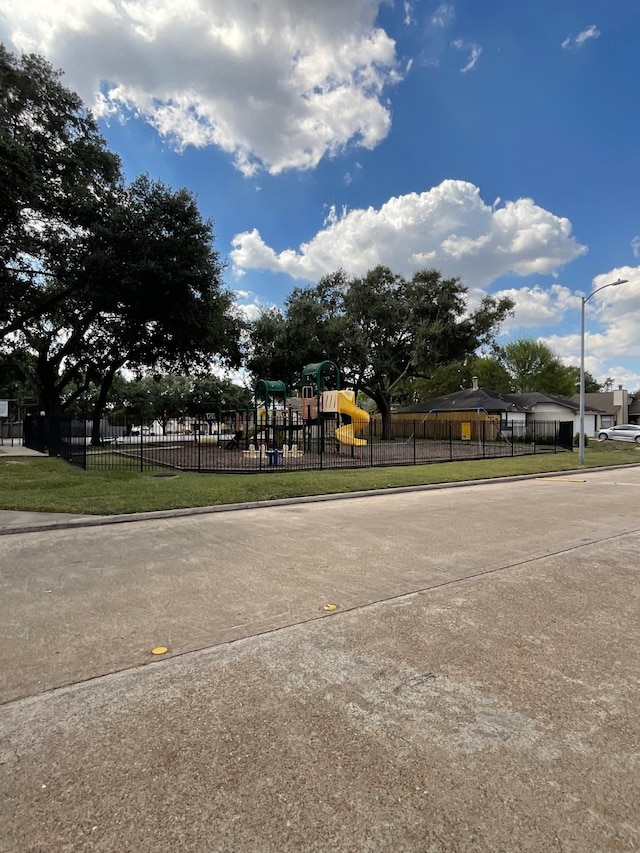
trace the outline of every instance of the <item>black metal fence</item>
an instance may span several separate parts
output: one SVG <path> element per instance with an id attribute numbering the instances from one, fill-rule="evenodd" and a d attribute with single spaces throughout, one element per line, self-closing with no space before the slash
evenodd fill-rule
<path id="1" fill-rule="evenodd" d="M 86 469 L 173 470 L 207 472 L 244 473 L 415 465 L 449 461 L 500 458 L 572 450 L 574 425 L 570 422 L 540 421 L 526 423 L 486 421 L 465 422 L 441 420 L 392 418 L 390 436 L 384 437 L 381 422 L 374 418 L 367 424 L 352 424 L 346 431 L 338 418 L 321 418 L 316 423 L 299 426 L 293 431 L 272 429 L 257 422 L 252 430 L 236 429 L 233 422 L 187 419 L 173 430 L 104 419 L 101 425 L 100 438 L 92 442 L 90 418 L 75 416 L 28 416 L 24 423 L 25 445 L 61 458 Z"/>

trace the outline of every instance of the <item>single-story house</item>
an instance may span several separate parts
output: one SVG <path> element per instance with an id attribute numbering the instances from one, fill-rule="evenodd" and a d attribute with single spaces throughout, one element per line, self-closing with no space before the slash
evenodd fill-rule
<path id="1" fill-rule="evenodd" d="M 530 393 L 503 393 L 478 387 L 475 381 L 473 387 L 436 398 L 416 403 L 398 410 L 397 414 L 423 416 L 438 414 L 442 417 L 455 412 L 458 418 L 461 413 L 477 416 L 482 413 L 488 416 L 499 416 L 501 427 L 512 426 L 516 429 L 525 429 L 531 422 L 552 421 L 574 421 L 574 434 L 579 431 L 579 402 L 566 398 L 534 392 Z M 600 426 L 597 420 L 601 411 L 585 402 L 585 434 L 594 435 Z"/>
<path id="2" fill-rule="evenodd" d="M 589 406 L 598 412 L 593 433 L 619 424 L 632 423 L 640 423 L 640 397 L 636 397 L 620 386 L 617 389 L 609 392 L 594 392 L 585 394 L 585 412 Z M 579 395 L 577 394 L 571 398 L 579 405 Z"/>

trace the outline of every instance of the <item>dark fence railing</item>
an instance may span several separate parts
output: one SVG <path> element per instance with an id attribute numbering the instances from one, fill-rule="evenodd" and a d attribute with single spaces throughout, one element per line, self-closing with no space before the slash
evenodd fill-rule
<path id="1" fill-rule="evenodd" d="M 280 426 L 258 420 L 244 429 L 231 420 L 224 422 L 188 418 L 172 429 L 140 425 L 118 419 L 102 419 L 99 438 L 92 438 L 92 421 L 80 415 L 28 416 L 24 423 L 25 445 L 61 458 L 86 469 L 171 470 L 242 473 L 415 465 L 459 460 L 488 459 L 572 450 L 573 423 L 553 421 L 514 422 L 407 419 L 392 418 L 385 431 L 380 421 L 374 418 L 368 423 L 343 424 L 338 417 L 325 417 L 312 424 Z"/>

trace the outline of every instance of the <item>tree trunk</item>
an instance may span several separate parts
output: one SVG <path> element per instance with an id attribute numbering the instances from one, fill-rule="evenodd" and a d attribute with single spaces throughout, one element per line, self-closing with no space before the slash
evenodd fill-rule
<path id="1" fill-rule="evenodd" d="M 375 402 L 381 417 L 382 430 L 381 435 L 381 440 L 390 440 L 392 437 L 392 426 L 390 401 L 385 395 L 376 394 L 375 396 L 371 395 Z"/>
<path id="2" fill-rule="evenodd" d="M 392 425 L 391 412 L 390 407 L 386 407 L 384 411 L 381 412 L 382 420 L 382 429 L 381 440 L 391 440 L 392 436 Z"/>
<path id="3" fill-rule="evenodd" d="M 109 391 L 113 382 L 116 370 L 113 368 L 106 373 L 101 382 L 100 389 L 94 408 L 92 415 L 91 444 L 93 446 L 99 445 L 101 440 L 101 420 L 104 412 Z"/>
<path id="4" fill-rule="evenodd" d="M 46 351 L 39 351 L 36 362 L 36 378 L 38 389 L 38 399 L 39 411 L 44 411 L 47 415 L 58 414 L 62 411 L 62 403 L 57 385 L 57 372 L 54 367 L 48 359 Z"/>

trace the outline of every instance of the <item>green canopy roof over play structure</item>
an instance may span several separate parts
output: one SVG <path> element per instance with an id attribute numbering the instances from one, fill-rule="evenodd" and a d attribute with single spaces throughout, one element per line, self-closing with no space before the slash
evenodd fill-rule
<path id="1" fill-rule="evenodd" d="M 256 403 L 258 399 L 264 400 L 265 408 L 268 409 L 271 400 L 277 396 L 281 397 L 283 404 L 286 404 L 287 394 L 286 384 L 282 381 L 278 380 L 260 380 L 256 383 L 255 390 Z"/>
<path id="2" fill-rule="evenodd" d="M 340 390 L 340 373 L 336 363 L 326 360 L 321 362 L 306 365 L 303 369 L 301 375 L 301 386 L 313 385 L 317 394 L 325 390 Z"/>
<path id="3" fill-rule="evenodd" d="M 304 367 L 301 374 L 301 387 L 312 386 L 314 395 L 318 395 L 327 390 L 340 390 L 340 371 L 336 364 L 328 359 L 321 362 L 309 364 Z M 279 380 L 266 380 L 262 379 L 257 381 L 254 392 L 256 401 L 263 401 L 266 409 L 275 404 L 275 399 L 279 397 L 285 406 L 287 398 L 287 391 L 286 384 Z"/>

